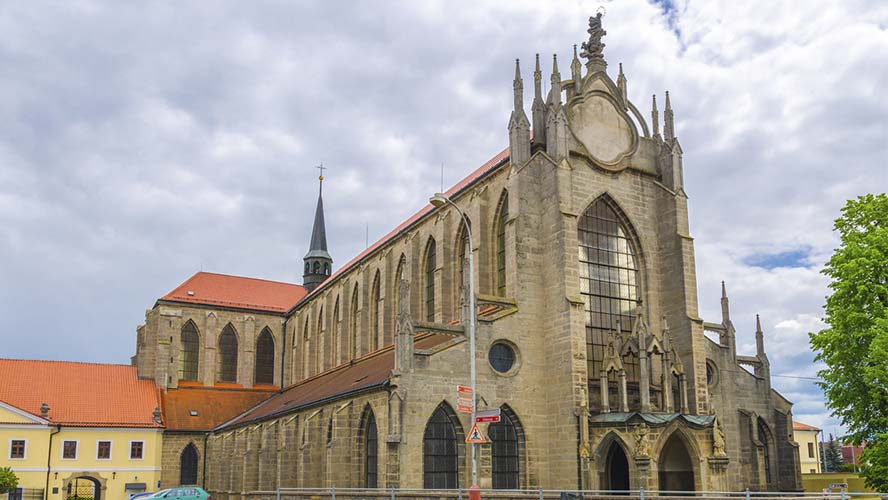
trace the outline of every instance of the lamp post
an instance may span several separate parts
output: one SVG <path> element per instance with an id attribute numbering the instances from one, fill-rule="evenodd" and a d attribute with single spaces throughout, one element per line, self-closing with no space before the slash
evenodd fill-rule
<path id="1" fill-rule="evenodd" d="M 436 193 L 430 199 L 430 203 L 435 207 L 440 207 L 448 203 L 454 207 L 459 214 L 462 222 L 465 227 L 469 247 L 468 252 L 468 279 L 469 313 L 468 324 L 470 367 L 470 384 L 472 391 L 472 406 L 471 421 L 474 426 L 476 415 L 477 392 L 476 387 L 476 368 L 475 335 L 476 312 L 474 286 L 473 244 L 470 224 L 466 215 L 452 200 L 442 193 Z M 477 471 L 476 444 L 473 443 L 471 447 L 472 479 L 472 487 L 477 489 Z"/>

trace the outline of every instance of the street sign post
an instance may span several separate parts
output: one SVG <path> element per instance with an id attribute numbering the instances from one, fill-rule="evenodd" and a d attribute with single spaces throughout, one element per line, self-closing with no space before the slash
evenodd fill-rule
<path id="1" fill-rule="evenodd" d="M 475 423 L 496 423 L 500 422 L 501 418 L 501 411 L 498 407 L 494 409 L 476 411 Z"/>
<path id="2" fill-rule="evenodd" d="M 458 412 L 471 414 L 473 409 L 474 400 L 473 396 L 473 392 L 471 387 L 459 385 L 457 388 L 458 393 L 457 396 L 457 410 Z"/>
<path id="3" fill-rule="evenodd" d="M 466 438 L 466 443 L 475 444 L 481 444 L 489 442 L 486 437 L 480 430 L 477 424 L 478 423 L 474 423 L 468 434 Z"/>

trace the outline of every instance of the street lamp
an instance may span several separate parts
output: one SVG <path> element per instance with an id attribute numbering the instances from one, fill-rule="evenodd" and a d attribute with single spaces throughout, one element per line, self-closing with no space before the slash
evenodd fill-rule
<path id="1" fill-rule="evenodd" d="M 476 312 L 474 286 L 473 246 L 471 228 L 467 216 L 452 200 L 442 193 L 435 193 L 430 199 L 430 203 L 435 207 L 440 207 L 448 203 L 454 207 L 459 214 L 465 227 L 469 247 L 468 252 L 468 284 L 469 306 L 468 331 L 469 339 L 470 373 L 470 383 L 472 391 L 472 406 L 471 421 L 474 426 L 476 415 L 476 405 L 477 401 L 476 380 L 475 326 L 476 320 Z M 476 444 L 473 443 L 471 449 L 472 477 L 472 486 L 477 488 L 477 471 Z"/>

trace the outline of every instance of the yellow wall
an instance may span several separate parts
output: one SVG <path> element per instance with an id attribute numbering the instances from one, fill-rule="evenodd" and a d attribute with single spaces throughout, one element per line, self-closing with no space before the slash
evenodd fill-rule
<path id="1" fill-rule="evenodd" d="M 864 479 L 859 477 L 856 473 L 820 473 L 816 474 L 802 474 L 802 481 L 803 487 L 806 492 L 811 492 L 818 493 L 829 487 L 833 483 L 844 483 L 848 484 L 847 492 L 862 493 L 868 492 L 874 493 L 872 497 L 854 497 L 855 500 L 878 499 L 879 495 L 864 486 Z"/>
<path id="2" fill-rule="evenodd" d="M 50 457 L 48 500 L 64 500 L 67 484 L 74 478 L 87 475 L 100 481 L 104 488 L 102 500 L 123 500 L 127 498 L 126 483 L 145 483 L 147 491 L 156 491 L 160 475 L 162 443 L 162 429 L 90 428 L 76 428 L 62 427 L 60 432 L 52 436 L 52 451 Z M 31 489 L 44 489 L 47 479 L 47 454 L 49 450 L 50 434 L 57 429 L 41 424 L 11 424 L 0 424 L 0 467 L 10 466 L 19 478 L 20 487 Z M 24 460 L 10 460 L 10 441 L 14 439 L 27 439 L 26 451 Z M 62 459 L 62 442 L 67 440 L 78 441 L 77 458 L 73 460 Z M 97 460 L 97 442 L 101 440 L 111 441 L 111 460 Z M 130 460 L 130 441 L 143 441 L 143 460 Z M 0 407 L 0 422 L 10 422 L 4 409 Z M 53 495 L 52 488 L 59 488 Z"/>
<path id="3" fill-rule="evenodd" d="M 802 474 L 808 474 L 813 472 L 817 473 L 821 472 L 821 449 L 818 443 L 818 431 L 810 431 L 794 430 L 793 433 L 795 440 L 799 445 L 800 467 Z M 813 445 L 814 457 L 809 456 L 809 444 Z"/>

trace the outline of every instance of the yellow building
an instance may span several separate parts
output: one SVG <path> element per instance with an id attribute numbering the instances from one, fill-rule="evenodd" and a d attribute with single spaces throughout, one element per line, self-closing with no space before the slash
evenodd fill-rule
<path id="1" fill-rule="evenodd" d="M 817 428 L 797 421 L 793 421 L 793 433 L 795 440 L 798 444 L 800 462 L 800 466 L 802 474 L 821 473 L 821 448 L 818 443 L 818 436 L 821 430 Z"/>
<path id="2" fill-rule="evenodd" d="M 138 379 L 135 367 L 122 365 L 0 359 L 0 467 L 10 466 L 19 479 L 19 489 L 9 494 L 9 500 L 63 500 L 75 494 L 82 499 L 125 499 L 135 492 L 156 490 L 160 479 L 162 436 L 159 394 L 153 381 Z"/>

